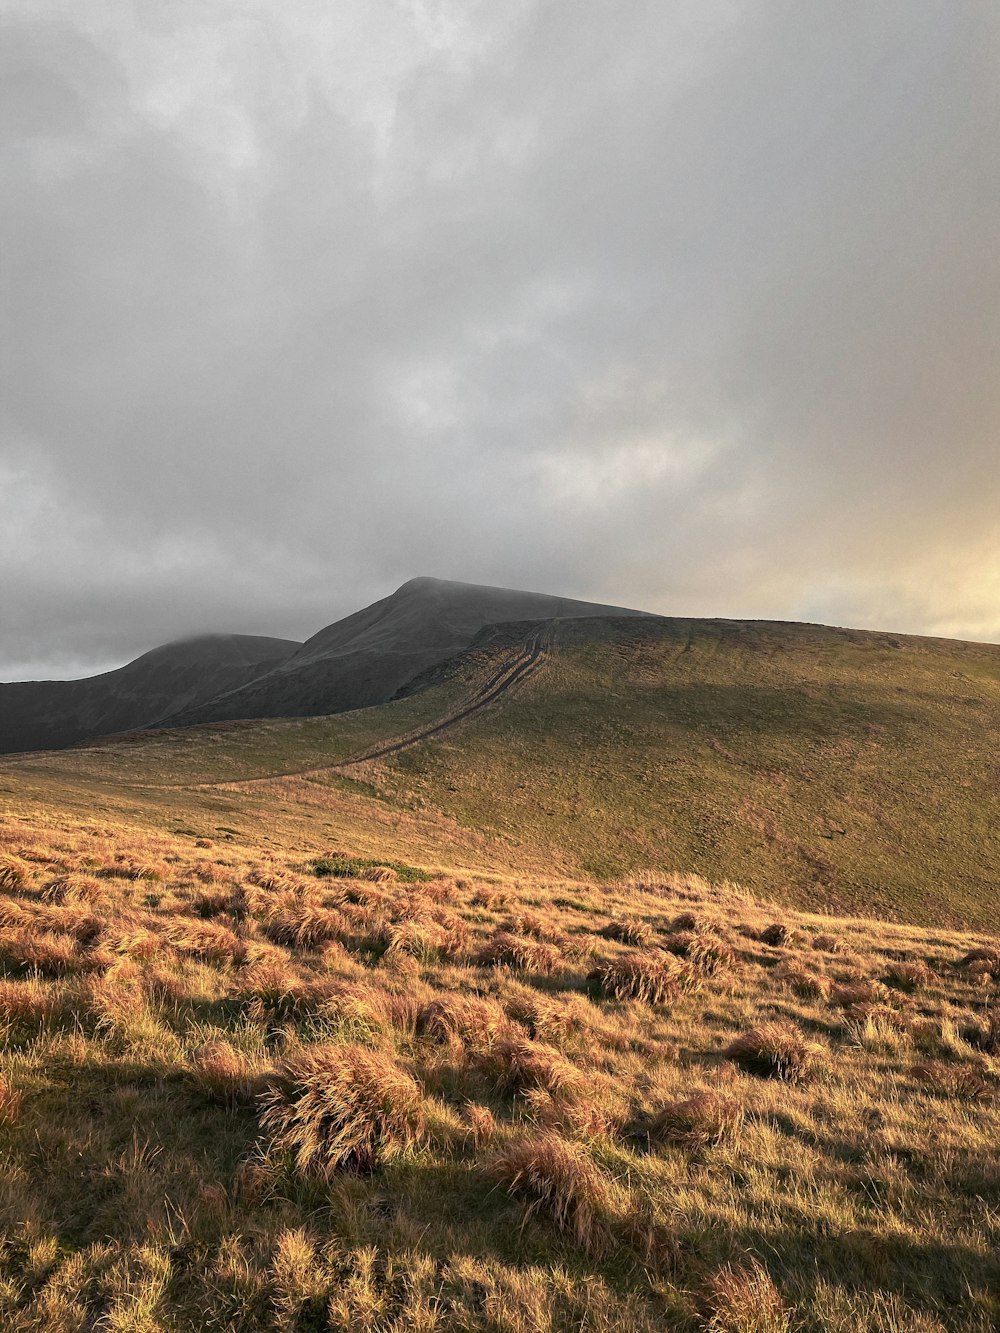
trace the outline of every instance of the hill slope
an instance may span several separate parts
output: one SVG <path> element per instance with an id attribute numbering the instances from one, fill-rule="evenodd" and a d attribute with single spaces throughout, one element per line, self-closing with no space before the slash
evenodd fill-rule
<path id="1" fill-rule="evenodd" d="M 268 637 L 235 635 L 211 635 L 168 644 L 148 652 L 120 669 L 82 680 L 0 683 L 0 752 L 62 747 L 101 735 L 154 725 L 168 714 L 243 683 L 281 661 L 300 645 L 292 641 Z"/>
<path id="2" fill-rule="evenodd" d="M 642 616 L 646 613 L 547 595 L 419 577 L 406 583 L 390 596 L 318 632 L 268 674 L 222 696 L 180 711 L 171 721 L 178 725 L 238 718 L 307 716 L 347 711 L 387 702 L 413 676 L 461 651 L 484 626 L 500 622 L 549 619 L 555 617 Z"/>
<path id="3" fill-rule="evenodd" d="M 103 743 L 91 750 L 0 762 L 0 793 L 9 801 L 128 813 L 157 827 L 268 829 L 317 851 L 332 847 L 463 869 L 608 877 L 640 870 L 682 870 L 740 882 L 797 907 L 875 914 L 923 923 L 994 927 L 1000 918 L 1000 776 L 994 746 L 1000 722 L 1000 647 L 785 624 L 601 617 L 486 629 L 469 649 L 412 684 L 417 691 L 385 705 L 327 718 L 230 724 Z M 519 675 L 517 666 L 540 633 L 543 648 L 530 670 Z M 513 681 L 497 695 L 494 682 Z"/>

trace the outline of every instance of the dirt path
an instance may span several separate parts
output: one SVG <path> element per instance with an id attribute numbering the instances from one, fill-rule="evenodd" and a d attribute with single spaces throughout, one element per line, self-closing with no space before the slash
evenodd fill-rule
<path id="1" fill-rule="evenodd" d="M 396 753 L 449 729 L 484 708 L 507 692 L 515 683 L 533 673 L 544 659 L 544 632 L 539 630 L 523 643 L 515 657 L 502 664 L 484 684 L 451 712 L 414 732 L 381 742 L 362 753 L 340 761 L 298 769 L 257 775 L 250 778 L 225 779 L 209 782 L 165 784 L 171 786 L 205 789 L 219 787 L 227 788 L 289 777 L 305 777 L 348 768 Z"/>
<path id="2" fill-rule="evenodd" d="M 537 632 L 525 645 L 514 659 L 502 665 L 468 702 L 450 714 L 408 736 L 379 744 L 364 754 L 327 766 L 334 769 L 341 769 L 396 753 L 447 730 L 502 696 L 518 681 L 530 674 L 536 669 L 543 657 L 542 632 Z"/>

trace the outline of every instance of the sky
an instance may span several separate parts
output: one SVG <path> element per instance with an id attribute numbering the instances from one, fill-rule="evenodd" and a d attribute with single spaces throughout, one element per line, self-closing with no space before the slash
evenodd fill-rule
<path id="1" fill-rule="evenodd" d="M 0 0 L 0 339 L 0 679 L 78 675 L 109 668 L 169 639 L 212 630 L 303 638 L 419 574 L 524 588 L 684 615 L 794 619 L 1000 642 L 1000 8 L 994 0 L 508 0 L 156 0 Z"/>

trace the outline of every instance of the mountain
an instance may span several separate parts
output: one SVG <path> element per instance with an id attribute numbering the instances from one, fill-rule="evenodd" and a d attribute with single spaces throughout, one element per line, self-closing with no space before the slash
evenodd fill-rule
<path id="1" fill-rule="evenodd" d="M 0 752 L 59 748 L 107 734 L 153 726 L 169 714 L 233 688 L 274 667 L 301 646 L 296 642 L 277 638 L 239 635 L 208 635 L 160 646 L 118 669 L 86 679 L 0 683 Z"/>
<path id="2" fill-rule="evenodd" d="M 1000 646 L 790 623 L 601 616 L 486 627 L 466 649 L 427 673 L 389 703 L 338 715 L 153 732 L 77 750 L 0 759 L 0 791 L 6 804 L 142 817 L 152 829 L 195 829 L 199 834 L 284 839 L 288 845 L 494 875 L 593 878 L 605 885 L 632 873 L 652 882 L 673 869 L 731 882 L 801 909 L 906 920 L 930 927 L 970 925 L 995 931 L 1000 920 L 1000 762 Z"/>
<path id="3" fill-rule="evenodd" d="M 342 712 L 388 702 L 410 679 L 463 650 L 485 626 L 510 622 L 603 617 L 644 617 L 648 613 L 561 597 L 422 577 L 410 580 L 391 595 L 319 631 L 294 653 L 265 674 L 228 692 L 179 710 L 169 721 L 174 726 L 233 719 L 308 716 Z"/>

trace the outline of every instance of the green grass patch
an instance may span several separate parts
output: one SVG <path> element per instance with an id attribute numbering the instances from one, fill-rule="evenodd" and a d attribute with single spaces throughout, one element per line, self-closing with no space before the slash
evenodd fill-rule
<path id="1" fill-rule="evenodd" d="M 316 858 L 311 864 L 316 877 L 363 878 L 367 872 L 380 868 L 386 868 L 394 871 L 401 882 L 425 882 L 431 879 L 431 875 L 420 868 L 397 861 L 339 855 L 333 855 Z"/>

